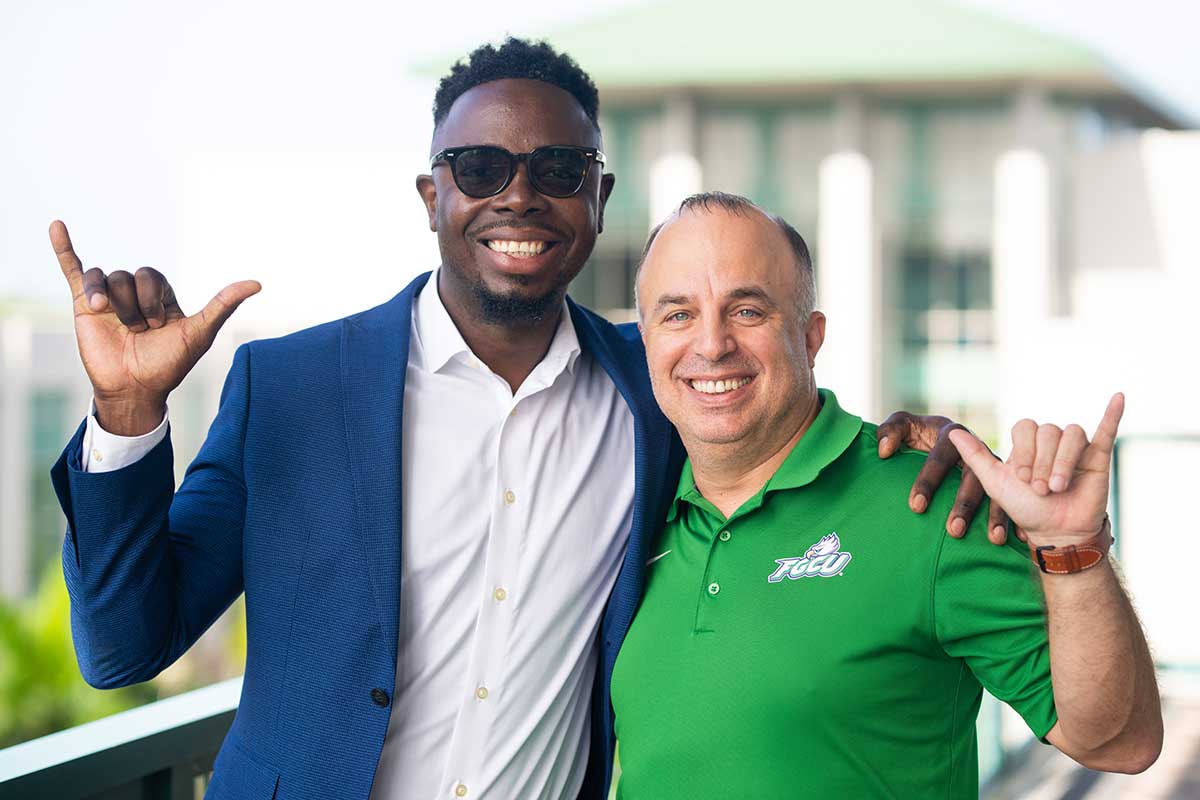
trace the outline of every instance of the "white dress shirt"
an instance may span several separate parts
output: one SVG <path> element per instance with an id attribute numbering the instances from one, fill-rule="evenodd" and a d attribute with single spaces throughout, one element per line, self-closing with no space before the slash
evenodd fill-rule
<path id="1" fill-rule="evenodd" d="M 591 692 L 598 659 L 596 643 L 599 623 L 622 560 L 631 524 L 634 483 L 632 414 L 607 374 L 580 346 L 566 306 L 548 352 L 515 393 L 470 351 L 439 298 L 435 272 L 414 303 L 403 418 L 401 598 L 397 671 L 392 712 L 371 798 L 575 798 L 582 784 L 589 746 Z M 166 435 L 166 419 L 155 432 L 131 440 L 105 433 L 90 416 L 84 442 L 84 467 L 91 472 L 118 468 L 138 459 Z"/>

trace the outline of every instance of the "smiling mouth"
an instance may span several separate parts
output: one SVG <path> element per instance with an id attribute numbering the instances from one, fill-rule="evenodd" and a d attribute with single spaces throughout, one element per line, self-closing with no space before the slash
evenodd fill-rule
<path id="1" fill-rule="evenodd" d="M 752 381 L 754 377 L 743 377 L 716 381 L 710 380 L 692 380 L 688 381 L 689 385 L 695 390 L 705 394 L 722 394 L 730 392 L 740 388 L 746 385 Z"/>
<path id="2" fill-rule="evenodd" d="M 493 239 L 484 241 L 485 246 L 494 252 L 517 258 L 530 258 L 541 254 L 554 246 L 556 242 L 544 240 L 536 240 L 522 241 Z"/>

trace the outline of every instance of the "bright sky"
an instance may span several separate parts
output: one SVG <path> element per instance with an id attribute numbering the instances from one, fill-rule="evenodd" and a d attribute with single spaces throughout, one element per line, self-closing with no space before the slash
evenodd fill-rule
<path id="1" fill-rule="evenodd" d="M 529 0 L 518 5 L 476 1 L 420 6 L 373 0 L 326 3 L 215 0 L 205 4 L 118 0 L 102 3 L 5 0 L 0 25 L 0 296 L 64 302 L 66 293 L 44 233 L 51 218 L 65 219 L 85 264 L 111 269 L 155 265 L 174 278 L 186 311 L 195 310 L 225 283 L 246 277 L 262 280 L 265 292 L 238 312 L 249 323 L 273 327 L 342 316 L 389 298 L 414 275 L 436 264 L 436 246 L 413 187 L 413 176 L 426 167 L 433 81 L 411 78 L 407 66 L 433 53 L 465 52 L 480 41 L 514 34 L 540 34 L 585 16 L 570 3 Z M 970 0 L 1081 38 L 1200 119 L 1200 58 L 1188 37 L 1200 27 L 1199 5 L 1168 0 L 1123 3 L 1069 0 L 1045 5 L 1037 0 Z M 592 0 L 589 15 L 637 0 Z"/>

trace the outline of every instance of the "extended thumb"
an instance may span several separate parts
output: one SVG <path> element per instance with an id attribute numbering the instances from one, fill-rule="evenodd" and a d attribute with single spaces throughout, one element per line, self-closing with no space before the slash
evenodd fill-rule
<path id="1" fill-rule="evenodd" d="M 958 451 L 964 462 L 982 481 L 986 481 L 999 463 L 985 446 L 974 436 L 966 430 L 956 429 L 949 432 L 949 438 Z"/>
<path id="2" fill-rule="evenodd" d="M 261 285 L 258 281 L 248 280 L 236 282 L 225 287 L 213 297 L 198 316 L 200 326 L 208 335 L 213 336 L 244 300 L 261 291 Z"/>

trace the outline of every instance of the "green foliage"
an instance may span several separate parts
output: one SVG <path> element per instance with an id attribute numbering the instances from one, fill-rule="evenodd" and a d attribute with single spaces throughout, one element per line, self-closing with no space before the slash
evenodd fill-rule
<path id="1" fill-rule="evenodd" d="M 99 718 L 157 699 L 157 690 L 149 684 L 108 691 L 95 690 L 83 681 L 77 665 L 70 630 L 69 601 L 60 568 L 55 563 L 44 574 L 36 594 L 25 600 L 10 604 L 0 602 L 0 748 Z"/>

